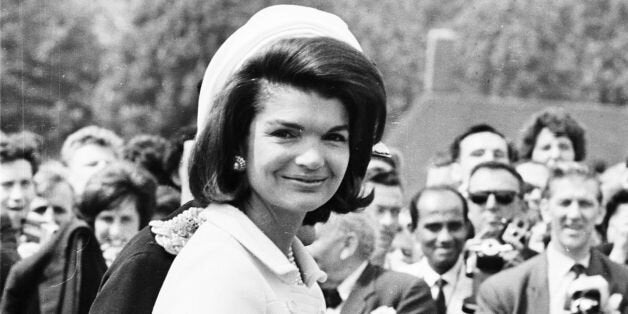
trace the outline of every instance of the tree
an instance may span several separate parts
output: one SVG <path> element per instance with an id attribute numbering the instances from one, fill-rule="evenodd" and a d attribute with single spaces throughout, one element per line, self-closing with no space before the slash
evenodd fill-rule
<path id="1" fill-rule="evenodd" d="M 628 56 L 625 52 L 628 47 L 628 2 L 617 0 L 585 1 L 546 1 L 538 0 L 516 1 L 478 0 L 468 4 L 456 19 L 455 25 L 462 38 L 460 49 L 466 70 L 466 82 L 486 94 L 506 96 L 572 100 L 586 100 L 607 103 L 628 104 Z"/>
<path id="2" fill-rule="evenodd" d="M 0 19 L 2 55 L 0 102 L 0 124 L 3 131 L 10 132 L 27 129 L 43 135 L 50 140 L 61 141 L 75 126 L 87 123 L 91 118 L 87 104 L 91 93 L 99 76 L 99 56 L 102 50 L 90 27 L 92 12 L 78 1 L 70 0 L 62 0 L 53 2 L 29 0 L 8 0 L 2 2 L 2 14 Z"/>
<path id="3" fill-rule="evenodd" d="M 262 8 L 282 1 L 263 1 L 247 2 L 228 0 L 191 0 L 181 1 L 161 0 L 157 1 L 135 0 L 131 4 L 132 27 L 125 35 L 115 56 L 109 61 L 105 61 L 109 70 L 99 85 L 97 103 L 106 105 L 94 109 L 101 123 L 119 130 L 124 134 L 133 134 L 139 131 L 149 132 L 170 133 L 177 128 L 195 121 L 197 84 L 213 54 L 222 42 L 251 16 Z M 295 1 L 291 3 L 306 5 L 337 14 L 345 20 L 363 46 L 365 53 L 375 61 L 383 74 L 388 92 L 389 107 L 396 113 L 402 112 L 405 107 L 413 102 L 422 89 L 422 72 L 425 46 L 424 37 L 429 28 L 442 23 L 458 10 L 464 1 L 453 1 L 443 7 L 439 1 L 378 1 L 374 0 L 354 1 L 328 1 Z"/>
<path id="4" fill-rule="evenodd" d="M 135 0 L 130 5 L 132 28 L 125 33 L 119 46 L 115 47 L 116 51 L 105 63 L 107 67 L 104 78 L 100 81 L 95 103 L 103 104 L 96 110 L 99 123 L 111 127 L 125 136 L 142 132 L 154 132 L 164 134 L 171 134 L 178 128 L 195 122 L 198 91 L 197 86 L 211 57 L 223 41 L 255 12 L 268 4 L 263 1 L 247 2 L 228 0 L 217 1 L 197 0 L 178 1 L 166 0 L 153 1 Z"/>

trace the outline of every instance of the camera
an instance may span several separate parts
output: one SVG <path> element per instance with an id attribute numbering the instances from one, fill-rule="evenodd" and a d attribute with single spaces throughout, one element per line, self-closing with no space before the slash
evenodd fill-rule
<path id="1" fill-rule="evenodd" d="M 529 225 L 523 220 L 517 219 L 511 221 L 504 219 L 502 221 L 502 228 L 499 232 L 499 238 L 487 238 L 479 240 L 479 242 L 468 245 L 465 255 L 465 259 L 467 262 L 467 275 L 470 276 L 476 269 L 484 273 L 493 274 L 502 270 L 506 262 L 501 254 L 517 249 L 511 243 L 519 242 L 523 245 L 525 236 L 528 232 Z"/>
<path id="2" fill-rule="evenodd" d="M 597 289 L 591 289 L 576 291 L 571 297 L 571 301 L 569 307 L 570 313 L 575 314 L 591 314 L 602 313 L 601 308 L 601 292 Z"/>

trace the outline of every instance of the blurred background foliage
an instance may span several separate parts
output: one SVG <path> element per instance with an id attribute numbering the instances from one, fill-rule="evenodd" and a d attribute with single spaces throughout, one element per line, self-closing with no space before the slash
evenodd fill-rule
<path id="1" fill-rule="evenodd" d="M 55 0 L 3 0 L 1 8 L 0 127 L 5 133 L 27 128 L 44 136 L 49 144 L 57 148 L 69 133 L 85 125 L 96 124 L 111 128 L 126 137 L 141 133 L 169 135 L 181 127 L 195 122 L 198 83 L 212 55 L 223 41 L 255 12 L 264 7 L 282 2 L 267 0 L 242 1 L 230 0 Z M 291 1 L 335 13 L 345 20 L 361 43 L 367 55 L 373 59 L 383 73 L 387 88 L 391 122 L 396 120 L 422 95 L 427 31 L 433 28 L 453 28 L 459 36 L 458 58 L 452 61 L 459 69 L 457 86 L 466 92 L 511 97 L 597 102 L 615 106 L 628 105 L 628 2 L 621 0 L 578 1 L 430 0 L 330 0 L 326 1 Z"/>

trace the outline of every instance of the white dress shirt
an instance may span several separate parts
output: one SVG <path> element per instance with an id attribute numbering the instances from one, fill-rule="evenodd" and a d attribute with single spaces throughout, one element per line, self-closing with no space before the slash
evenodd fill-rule
<path id="1" fill-rule="evenodd" d="M 468 297 L 472 294 L 473 280 L 465 276 L 462 257 L 460 257 L 454 266 L 445 273 L 441 275 L 431 268 L 425 256 L 420 261 L 405 268 L 398 270 L 423 279 L 430 288 L 433 299 L 437 299 L 439 288 L 436 282 L 440 277 L 447 282 L 443 287 L 443 291 L 447 308 L 447 313 L 461 313 L 464 299 Z"/>
<path id="2" fill-rule="evenodd" d="M 327 308 L 326 314 L 340 314 L 342 307 L 353 289 L 356 283 L 366 268 L 368 263 L 365 261 L 355 270 L 337 287 L 338 293 L 343 301 L 335 308 Z"/>
<path id="3" fill-rule="evenodd" d="M 575 278 L 575 274 L 569 270 L 577 263 L 580 264 L 587 268 L 590 262 L 590 253 L 582 259 L 576 261 L 562 252 L 556 247 L 557 243 L 550 242 L 547 247 L 548 277 L 548 288 L 550 292 L 550 314 L 557 314 L 570 313 L 564 310 L 565 300 L 569 286 Z"/>

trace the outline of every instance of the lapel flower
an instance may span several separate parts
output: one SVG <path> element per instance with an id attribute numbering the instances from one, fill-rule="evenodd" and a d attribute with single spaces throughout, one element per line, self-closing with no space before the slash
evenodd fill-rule
<path id="1" fill-rule="evenodd" d="M 169 254 L 177 255 L 196 231 L 206 220 L 206 216 L 200 214 L 205 210 L 204 208 L 192 207 L 169 220 L 165 221 L 161 221 L 155 220 L 150 222 L 151 230 L 155 235 L 156 242 L 166 250 Z"/>

